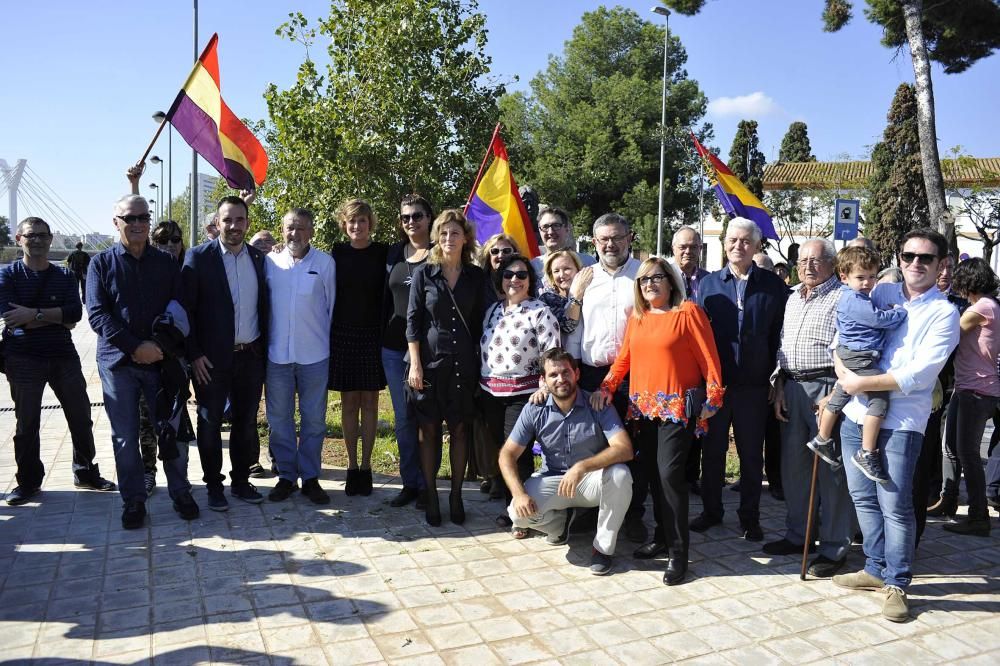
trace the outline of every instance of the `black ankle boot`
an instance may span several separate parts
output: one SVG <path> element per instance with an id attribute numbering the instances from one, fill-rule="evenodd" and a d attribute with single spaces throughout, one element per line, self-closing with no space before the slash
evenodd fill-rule
<path id="1" fill-rule="evenodd" d="M 346 473 L 345 490 L 345 495 L 352 496 L 359 494 L 359 474 L 360 470 L 355 468 L 355 469 L 348 468 Z"/>
<path id="2" fill-rule="evenodd" d="M 425 518 L 427 523 L 432 526 L 436 527 L 441 525 L 441 515 L 438 496 L 436 492 L 427 491 L 427 501 L 425 511 Z"/>
<path id="3" fill-rule="evenodd" d="M 462 499 L 461 492 L 456 493 L 452 493 L 449 495 L 450 517 L 452 523 L 460 525 L 465 522 L 466 516 Z"/>
<path id="4" fill-rule="evenodd" d="M 363 496 L 370 496 L 373 490 L 373 481 L 371 468 L 366 469 L 358 469 L 358 484 L 357 493 Z"/>

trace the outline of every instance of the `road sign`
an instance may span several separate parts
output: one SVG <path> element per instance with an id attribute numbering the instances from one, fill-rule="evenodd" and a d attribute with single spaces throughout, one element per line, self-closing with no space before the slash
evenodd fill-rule
<path id="1" fill-rule="evenodd" d="M 860 200 L 838 199 L 835 202 L 835 214 L 834 237 L 837 240 L 847 241 L 856 238 L 858 233 Z"/>

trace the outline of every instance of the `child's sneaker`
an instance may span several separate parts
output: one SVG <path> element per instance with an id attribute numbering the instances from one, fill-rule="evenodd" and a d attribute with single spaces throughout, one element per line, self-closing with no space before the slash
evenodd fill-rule
<path id="1" fill-rule="evenodd" d="M 857 453 L 851 458 L 851 461 L 868 479 L 884 485 L 889 483 L 889 478 L 882 469 L 878 452 L 869 452 L 863 449 L 859 449 Z"/>
<path id="2" fill-rule="evenodd" d="M 818 434 L 806 444 L 808 448 L 817 454 L 823 460 L 835 468 L 839 468 L 841 464 L 841 458 L 840 453 L 837 449 L 835 440 L 831 439 L 822 440 Z"/>

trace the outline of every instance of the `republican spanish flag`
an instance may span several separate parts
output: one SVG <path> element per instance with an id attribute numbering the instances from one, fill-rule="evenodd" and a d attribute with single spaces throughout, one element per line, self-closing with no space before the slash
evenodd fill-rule
<path id="1" fill-rule="evenodd" d="M 521 252 L 529 258 L 539 256 L 538 241 L 511 171 L 505 144 L 499 134 L 500 125 L 496 126 L 484 163 L 492 154 L 493 160 L 489 167 L 475 183 L 464 211 L 467 219 L 474 223 L 477 231 L 477 239 L 481 244 L 497 233 L 507 233 L 515 239 Z"/>
<path id="2" fill-rule="evenodd" d="M 764 237 L 776 240 L 780 239 L 774 228 L 770 213 L 764 205 L 732 172 L 724 163 L 701 145 L 692 132 L 691 134 L 696 149 L 713 175 L 713 188 L 723 208 L 731 215 L 748 219 L 756 223 Z"/>
<path id="3" fill-rule="evenodd" d="M 257 139 L 222 100 L 217 48 L 218 35 L 214 34 L 198 60 L 167 114 L 167 119 L 194 151 L 211 164 L 234 189 L 253 190 L 265 180 L 268 162 L 267 154 Z"/>

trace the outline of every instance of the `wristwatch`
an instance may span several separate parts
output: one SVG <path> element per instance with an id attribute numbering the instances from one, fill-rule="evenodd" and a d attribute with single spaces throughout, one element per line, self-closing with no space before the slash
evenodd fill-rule
<path id="1" fill-rule="evenodd" d="M 43 319 L 43 315 L 41 310 L 40 308 L 36 310 L 35 321 L 40 321 Z"/>

